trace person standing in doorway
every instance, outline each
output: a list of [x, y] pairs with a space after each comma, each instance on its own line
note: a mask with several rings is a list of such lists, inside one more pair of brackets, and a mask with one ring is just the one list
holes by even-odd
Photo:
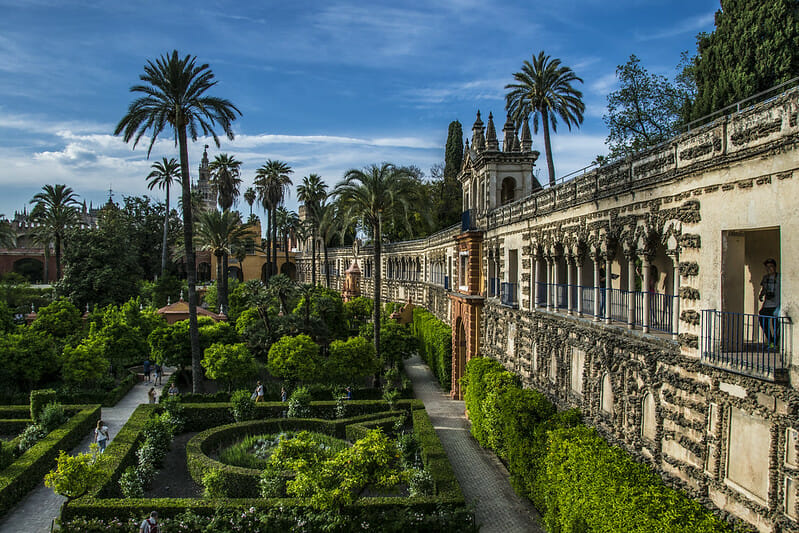
[[780, 278], [778, 273], [776, 260], [772, 258], [768, 258], [764, 263], [767, 272], [762, 279], [760, 284], [761, 288], [758, 298], [762, 302], [762, 306], [759, 312], [758, 320], [770, 349], [775, 349], [779, 343], [779, 333], [777, 320], [776, 318], [779, 314], [778, 310], [780, 306]]

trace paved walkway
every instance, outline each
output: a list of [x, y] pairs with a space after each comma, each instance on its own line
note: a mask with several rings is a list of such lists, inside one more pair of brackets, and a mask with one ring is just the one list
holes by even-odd
[[[35, 488], [0, 520], [0, 533], [46, 533], [51, 531], [51, 526], [54, 520], [59, 514], [61, 506], [67, 499], [54, 493], [52, 489], [44, 486], [43, 481]], [[108, 424], [111, 441], [126, 422], [138, 405], [142, 403], [148, 403], [147, 393], [151, 385], [144, 383], [137, 383], [113, 408], [102, 408], [102, 419]], [[93, 436], [93, 431], [71, 452], [88, 452]], [[155, 386], [160, 396], [162, 386]], [[164, 375], [163, 382], [165, 383], [168, 375]]]
[[481, 448], [469, 431], [469, 423], [466, 419], [464, 402], [452, 400], [443, 392], [427, 366], [418, 356], [404, 361], [405, 370], [413, 383], [416, 398], [422, 400], [451, 463], [467, 502], [475, 505], [476, 519], [483, 533], [533, 532], [545, 532], [539, 514], [529, 501], [516, 495], [510, 485], [508, 472], [493, 452]]

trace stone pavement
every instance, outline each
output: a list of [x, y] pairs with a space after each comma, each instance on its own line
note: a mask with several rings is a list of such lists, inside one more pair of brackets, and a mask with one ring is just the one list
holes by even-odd
[[[45, 487], [43, 481], [13, 508], [0, 521], [0, 533], [45, 533], [50, 531], [55, 518], [59, 515], [61, 505], [67, 499], [54, 493], [51, 488]], [[108, 424], [111, 441], [126, 422], [138, 405], [142, 403], [148, 403], [148, 392], [151, 385], [142, 382], [135, 385], [113, 408], [102, 408], [102, 419]], [[88, 452], [93, 436], [93, 431], [71, 452]], [[155, 386], [160, 398], [162, 386]], [[164, 374], [163, 381], [165, 384], [169, 374]]]
[[540, 515], [529, 501], [516, 495], [510, 485], [508, 472], [493, 452], [483, 449], [471, 435], [463, 401], [452, 400], [444, 393], [426, 365], [417, 355], [404, 361], [405, 369], [413, 384], [416, 397], [422, 400], [450, 461], [467, 502], [474, 505], [477, 523], [483, 533], [544, 532]]

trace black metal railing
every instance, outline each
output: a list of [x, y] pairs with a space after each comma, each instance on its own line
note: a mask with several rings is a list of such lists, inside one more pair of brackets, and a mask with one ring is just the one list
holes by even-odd
[[547, 297], [547, 284], [544, 282], [536, 282], [536, 297], [537, 305], [542, 307], [546, 307]]
[[750, 314], [726, 312], [714, 310], [702, 310], [701, 362], [751, 376], [772, 379], [784, 377], [790, 362], [789, 331], [791, 323], [789, 318]]
[[506, 306], [513, 307], [518, 307], [517, 293], [518, 287], [517, 283], [503, 282], [501, 285], [501, 304]]
[[582, 314], [590, 316], [595, 316], [594, 304], [595, 298], [595, 288], [592, 286], [577, 286], [579, 297], [582, 301]]
[[444, 276], [444, 286], [445, 290], [450, 290], [450, 283], [449, 276]]
[[[674, 306], [677, 302], [677, 296], [669, 294], [657, 293], [650, 293], [650, 308], [649, 327], [650, 329], [667, 333], [674, 333], [673, 312]], [[636, 299], [636, 316], [643, 316], [643, 297], [641, 297], [641, 311], [638, 310], [638, 299]], [[635, 293], [639, 295], [644, 293]]]
[[614, 321], [625, 323], [628, 323], [629, 311], [629, 299], [630, 295], [629, 291], [618, 289], [603, 289], [604, 293], [608, 296], [607, 300], [609, 300], [609, 318]]

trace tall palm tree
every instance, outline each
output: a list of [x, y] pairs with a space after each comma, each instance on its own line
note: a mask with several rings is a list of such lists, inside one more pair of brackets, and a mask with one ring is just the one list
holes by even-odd
[[256, 199], [256, 192], [252, 187], [248, 187], [243, 195], [245, 200], [249, 206], [250, 210], [249, 216], [252, 217], [252, 207]]
[[182, 58], [175, 49], [171, 54], [162, 56], [154, 62], [148, 59], [140, 78], [143, 84], [131, 86], [130, 92], [143, 94], [131, 103], [126, 114], [116, 126], [115, 135], [123, 134], [125, 142], [133, 141], [134, 148], [148, 130], [151, 134], [147, 155], [149, 156], [158, 136], [166, 129], [172, 130], [179, 153], [181, 171], [183, 226], [188, 290], [193, 392], [199, 392], [202, 374], [199, 335], [197, 323], [196, 267], [193, 238], [192, 209], [188, 151], [188, 138], [195, 142], [200, 134], [212, 136], [217, 148], [221, 145], [214, 128], [219, 126], [230, 140], [234, 138], [232, 123], [241, 113], [230, 101], [205, 94], [216, 84], [213, 73], [207, 64], [196, 65], [196, 57], [188, 55]]
[[388, 216], [406, 220], [412, 203], [414, 185], [413, 178], [408, 170], [387, 163], [380, 165], [370, 165], [362, 170], [354, 169], [347, 171], [342, 182], [337, 185], [333, 192], [343, 209], [345, 218], [352, 219], [356, 218], [373, 233], [374, 241], [373, 251], [374, 271], [374, 305], [373, 312], [375, 349], [378, 357], [380, 356], [381, 263], [381, 247], [382, 243], [381, 228], [383, 217]]
[[228, 308], [227, 257], [232, 254], [236, 255], [240, 248], [244, 247], [245, 240], [249, 233], [249, 226], [242, 224], [239, 212], [227, 210], [221, 213], [216, 210], [199, 212], [197, 228], [196, 240], [200, 249], [211, 252], [217, 259], [217, 270], [216, 274], [219, 306], [221, 311], [229, 312]]
[[306, 211], [306, 219], [310, 225], [311, 229], [312, 261], [312, 279], [311, 284], [316, 286], [316, 244], [318, 232], [319, 220], [319, 208], [327, 197], [327, 186], [318, 174], [313, 173], [306, 177], [303, 177], [302, 182], [297, 188], [298, 200], [304, 203]]
[[509, 91], [506, 95], [506, 107], [518, 125], [533, 114], [533, 131], [538, 134], [538, 118], [540, 114], [543, 129], [546, 155], [549, 172], [549, 186], [555, 186], [555, 174], [552, 156], [549, 126], [553, 132], [557, 132], [557, 117], [560, 117], [570, 130], [572, 125], [578, 126], [582, 123], [585, 106], [582, 100], [582, 93], [571, 85], [576, 82], [584, 82], [570, 68], [562, 65], [560, 59], [553, 59], [542, 51], [537, 56], [533, 56], [532, 62], [524, 61], [521, 71], [512, 74], [516, 82], [505, 86]]
[[325, 267], [325, 279], [326, 287], [330, 289], [330, 271], [328, 265], [328, 248], [337, 236], [342, 243], [344, 234], [348, 225], [344, 217], [346, 212], [337, 201], [329, 203], [325, 200], [319, 207], [318, 214], [318, 231], [323, 250], [323, 254]]
[[229, 210], [232, 206], [240, 194], [239, 187], [241, 183], [240, 174], [240, 169], [242, 162], [237, 160], [232, 156], [225, 153], [216, 156], [214, 160], [209, 165], [209, 169], [211, 173], [211, 183], [217, 187], [218, 193], [218, 202], [222, 211]]
[[42, 191], [36, 194], [29, 203], [37, 205], [34, 209], [34, 221], [49, 228], [54, 241], [56, 260], [56, 279], [61, 279], [61, 245], [67, 228], [79, 222], [77, 196], [71, 188], [63, 184], [43, 186]]
[[168, 234], [170, 207], [170, 189], [172, 184], [180, 181], [180, 165], [176, 159], [163, 157], [162, 161], [153, 163], [150, 167], [153, 169], [147, 177], [148, 183], [148, 189], [153, 190], [156, 186], [160, 189], [165, 189], [166, 196], [165, 203], [165, 213], [162, 243], [161, 275], [163, 278], [166, 268], [168, 250]]
[[281, 240], [281, 244], [284, 249], [284, 265], [288, 265], [289, 261], [288, 238], [299, 222], [298, 215], [292, 211], [287, 210], [285, 207], [281, 206], [276, 209], [276, 223], [279, 236]]
[[270, 242], [271, 252], [267, 254], [267, 260], [270, 264], [269, 275], [276, 274], [277, 256], [277, 226], [275, 222], [275, 215], [277, 207], [282, 204], [292, 182], [290, 176], [293, 171], [289, 165], [281, 161], [270, 159], [256, 171], [255, 184], [259, 199], [268, 211], [269, 216], [267, 232]]

